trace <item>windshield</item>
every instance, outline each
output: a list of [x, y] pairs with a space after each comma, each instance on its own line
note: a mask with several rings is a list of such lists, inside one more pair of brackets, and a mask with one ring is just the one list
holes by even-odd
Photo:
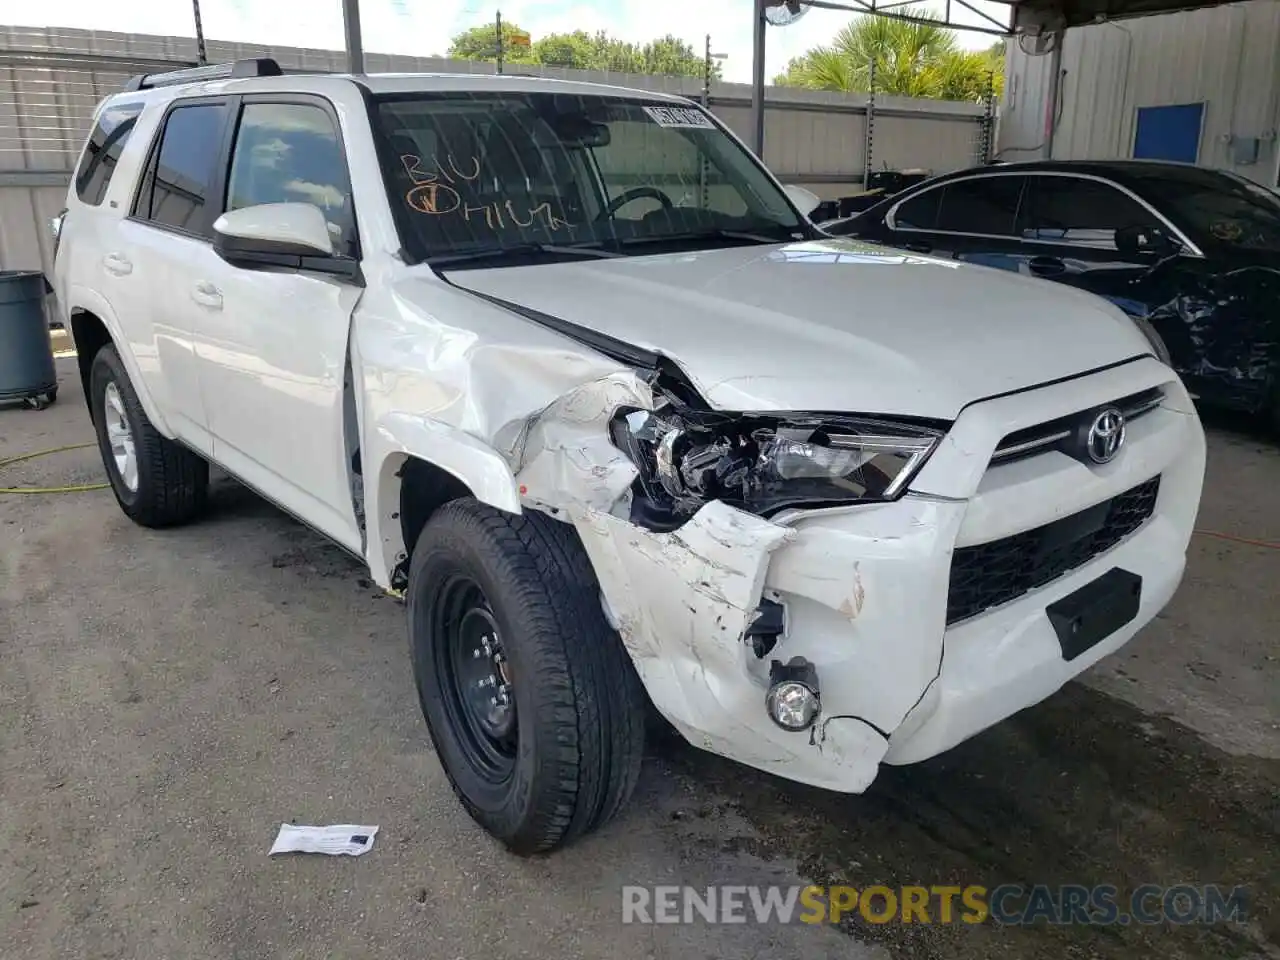
[[795, 209], [752, 157], [698, 108], [623, 98], [542, 93], [452, 93], [379, 98], [372, 116], [391, 155], [384, 157], [384, 175], [406, 253], [415, 260], [531, 245], [610, 248], [622, 253], [648, 253], [665, 244], [742, 242], [745, 235], [779, 241], [806, 235]]
[[1280, 250], [1280, 197], [1250, 181], [1225, 173], [1202, 171], [1189, 171], [1179, 177], [1145, 177], [1145, 190], [1161, 209], [1207, 241], [1243, 249]]

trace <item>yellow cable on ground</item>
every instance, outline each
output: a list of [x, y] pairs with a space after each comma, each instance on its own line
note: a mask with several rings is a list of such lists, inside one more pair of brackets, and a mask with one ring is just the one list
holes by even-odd
[[1280, 542], [1274, 542], [1247, 538], [1235, 535], [1205, 530], [1195, 530], [1196, 534], [1225, 541], [1274, 550], [1280, 550]]
[[[84, 492], [109, 488], [109, 483], [97, 483], [56, 487], [34, 487], [0, 488], [0, 494], [50, 494]], [[0, 460], [0, 469], [10, 465], [58, 453], [98, 446], [95, 442], [62, 446]]]

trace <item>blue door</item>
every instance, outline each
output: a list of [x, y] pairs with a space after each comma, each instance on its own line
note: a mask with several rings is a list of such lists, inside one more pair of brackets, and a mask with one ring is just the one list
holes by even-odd
[[1134, 158], [1196, 163], [1198, 155], [1204, 103], [1138, 108], [1133, 154]]

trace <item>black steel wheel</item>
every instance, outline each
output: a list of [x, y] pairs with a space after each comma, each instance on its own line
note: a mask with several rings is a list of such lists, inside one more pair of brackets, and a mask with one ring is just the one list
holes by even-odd
[[504, 783], [514, 772], [518, 741], [518, 730], [510, 666], [506, 659], [498, 625], [480, 586], [467, 576], [457, 576], [445, 582], [439, 604], [433, 606], [432, 634], [439, 639], [432, 649], [442, 680], [443, 708], [454, 734], [466, 744], [463, 754], [475, 773], [491, 783]]
[[536, 512], [516, 517], [466, 498], [442, 506], [424, 528], [413, 551], [407, 596], [413, 667], [421, 706], [439, 758], [454, 791], [477, 822], [517, 854], [549, 851], [607, 822], [620, 810], [636, 785], [643, 752], [646, 697], [627, 653], [604, 617], [594, 574], [574, 528]]

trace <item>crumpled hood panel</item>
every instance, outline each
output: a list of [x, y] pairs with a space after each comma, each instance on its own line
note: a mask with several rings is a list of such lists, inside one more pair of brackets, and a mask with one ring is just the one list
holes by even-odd
[[826, 240], [774, 246], [752, 246], [677, 254], [580, 261], [550, 265], [452, 271], [448, 277], [455, 285], [553, 316], [667, 356], [679, 364], [710, 404], [721, 409], [882, 413], [951, 420], [970, 402], [1077, 375], [1150, 352], [1146, 339], [1123, 314], [1099, 298], [1055, 284], [954, 262], [916, 256], [848, 240]]

